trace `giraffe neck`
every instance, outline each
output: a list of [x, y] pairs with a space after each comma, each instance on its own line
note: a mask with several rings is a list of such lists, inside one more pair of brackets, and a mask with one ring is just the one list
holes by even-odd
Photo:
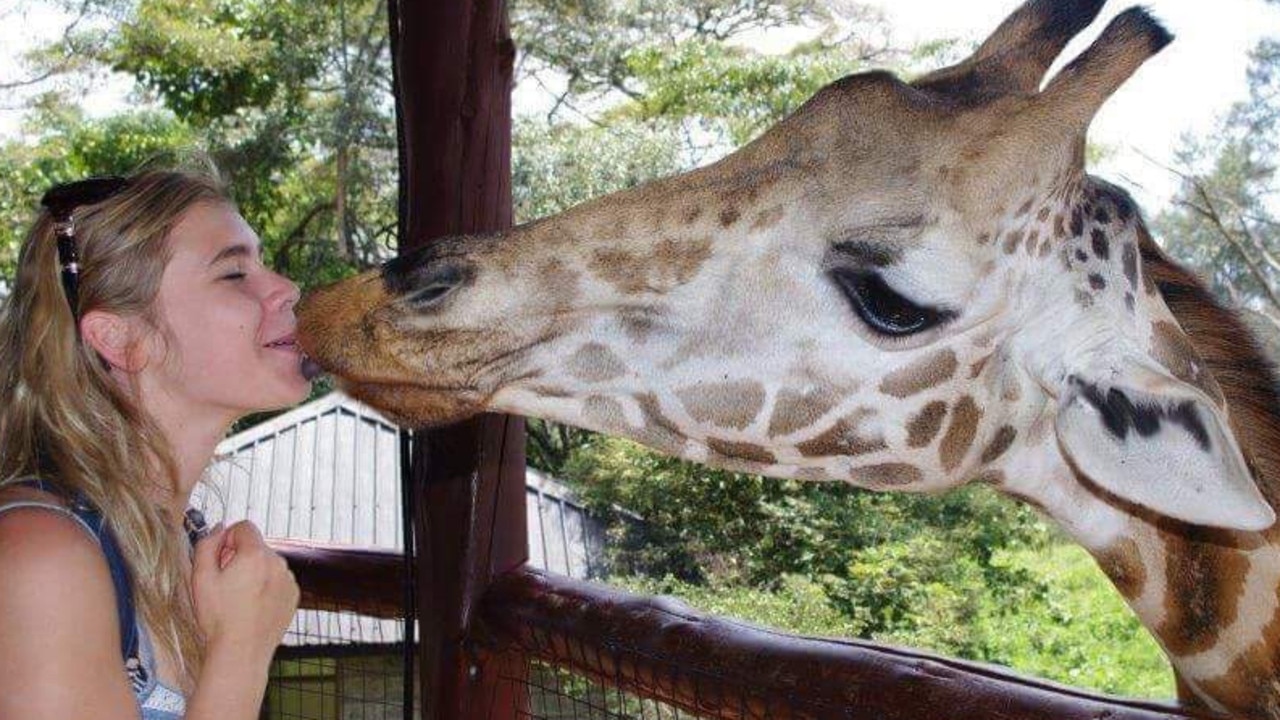
[[[1060, 476], [1053, 481], [1020, 487], [1020, 481], [1012, 478], [1006, 489], [1040, 506], [1086, 547], [1166, 652], [1177, 674], [1182, 701], [1240, 717], [1280, 719], [1280, 529], [1274, 527], [1259, 533], [1231, 532], [1194, 527], [1152, 515], [1111, 496], [1066, 468], [1022, 468]], [[1143, 274], [1149, 275], [1219, 386], [1229, 414], [1231, 427], [1264, 496], [1275, 508], [1280, 506], [1280, 400], [1270, 366], [1237, 316], [1217, 305], [1193, 276], [1166, 258], [1139, 224]]]
[[[1088, 547], [1102, 569], [1166, 652], [1179, 680], [1179, 692], [1184, 702], [1241, 717], [1280, 718], [1280, 596], [1280, 551], [1275, 534], [1227, 532], [1186, 526], [1163, 519], [1145, 517], [1132, 510], [1116, 522], [1117, 533], [1113, 542]], [[1106, 502], [1095, 497], [1082, 502]]]

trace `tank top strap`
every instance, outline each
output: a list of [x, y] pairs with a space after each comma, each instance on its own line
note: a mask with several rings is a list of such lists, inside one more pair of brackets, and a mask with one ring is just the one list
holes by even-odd
[[59, 496], [67, 503], [66, 508], [46, 503], [22, 502], [7, 503], [4, 507], [37, 506], [58, 510], [71, 515], [96, 538], [106, 560], [115, 592], [118, 622], [121, 636], [121, 653], [126, 666], [131, 659], [136, 661], [139, 653], [139, 643], [131, 576], [121, 548], [99, 510], [86, 499], [79, 495], [70, 495], [57, 485], [39, 478], [22, 478], [4, 483], [1, 487], [28, 487]]

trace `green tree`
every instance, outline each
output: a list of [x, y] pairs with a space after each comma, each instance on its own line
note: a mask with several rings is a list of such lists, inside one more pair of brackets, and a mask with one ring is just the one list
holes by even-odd
[[1267, 38], [1251, 52], [1248, 74], [1249, 96], [1231, 109], [1214, 133], [1204, 138], [1186, 138], [1179, 156], [1183, 181], [1172, 207], [1159, 215], [1155, 225], [1171, 253], [1199, 270], [1222, 300], [1246, 312], [1274, 351], [1280, 350], [1280, 223], [1277, 219], [1277, 152], [1280, 148], [1280, 38]]
[[[96, 14], [96, 22], [76, 22], [59, 42], [33, 54], [34, 73], [82, 70], [85, 63], [67, 63], [70, 54], [135, 78], [139, 100], [157, 102], [184, 131], [189, 144], [204, 150], [231, 179], [240, 209], [262, 237], [271, 263], [306, 286], [336, 278], [389, 256], [396, 226], [397, 165], [385, 0], [343, 0], [325, 5], [286, 0], [99, 0], [83, 5]], [[11, 146], [7, 152], [19, 162], [26, 149]], [[106, 168], [90, 164], [83, 172], [103, 172]]]
[[194, 135], [188, 127], [176, 121], [168, 113], [149, 111], [131, 112], [101, 120], [87, 120], [74, 108], [55, 103], [41, 108], [29, 122], [41, 128], [39, 135], [27, 142], [13, 142], [0, 147], [0, 278], [12, 278], [18, 247], [37, 209], [38, 198], [52, 185], [93, 174], [126, 173], [155, 158], [180, 154], [194, 142]]

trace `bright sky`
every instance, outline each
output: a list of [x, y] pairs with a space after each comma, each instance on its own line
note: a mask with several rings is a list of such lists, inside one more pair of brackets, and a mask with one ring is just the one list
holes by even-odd
[[[1211, 130], [1214, 122], [1234, 101], [1245, 98], [1247, 53], [1265, 33], [1280, 35], [1280, 6], [1266, 4], [1263, 0], [1148, 0], [1144, 2], [1176, 36], [1174, 43], [1150, 61], [1104, 107], [1095, 122], [1089, 139], [1115, 151], [1095, 172], [1130, 189], [1150, 214], [1164, 204], [1177, 185], [1176, 178], [1158, 165], [1172, 165], [1179, 138], [1185, 132], [1202, 134]], [[885, 9], [898, 47], [942, 37], [954, 37], [976, 44], [1017, 5], [1017, 0], [863, 0]], [[32, 0], [0, 0], [0, 84], [23, 75], [14, 60], [35, 39], [49, 39], [62, 29], [61, 15]], [[87, 110], [95, 115], [112, 113], [122, 105], [128, 84], [103, 80], [86, 99]], [[0, 142], [17, 133], [19, 97], [13, 92], [0, 90]], [[1100, 32], [1107, 19], [1133, 3], [1111, 0], [1100, 19], [1068, 48], [1063, 60], [1079, 52]]]
[[[1178, 179], [1158, 165], [1175, 166], [1174, 153], [1184, 132], [1203, 134], [1212, 130], [1215, 118], [1225, 113], [1232, 103], [1247, 97], [1246, 72], [1248, 53], [1264, 35], [1280, 36], [1280, 6], [1267, 4], [1262, 0], [1144, 0], [1141, 4], [1149, 8], [1175, 36], [1174, 42], [1145, 64], [1103, 107], [1091, 128], [1090, 141], [1114, 149], [1114, 154], [1091, 172], [1128, 188], [1148, 213], [1154, 214], [1176, 189]], [[896, 38], [909, 43], [950, 36], [980, 42], [1018, 4], [1013, 0], [872, 0], [885, 11]], [[1058, 65], [1075, 56], [1094, 40], [1109, 19], [1135, 3], [1110, 0], [1098, 21], [1068, 46]]]

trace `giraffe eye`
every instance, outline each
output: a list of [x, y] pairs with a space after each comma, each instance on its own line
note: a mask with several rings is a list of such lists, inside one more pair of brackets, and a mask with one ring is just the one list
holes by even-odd
[[932, 328], [954, 317], [954, 311], [918, 305], [895, 291], [876, 272], [863, 269], [836, 268], [831, 273], [860, 318], [874, 331], [882, 335], [893, 337], [909, 336]]

